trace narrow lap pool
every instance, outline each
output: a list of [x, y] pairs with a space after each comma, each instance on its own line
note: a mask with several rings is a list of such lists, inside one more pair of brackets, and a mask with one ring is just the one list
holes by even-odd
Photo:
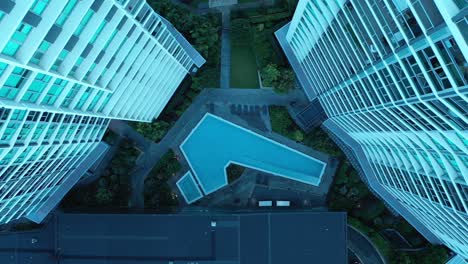
[[326, 167], [326, 163], [304, 154], [298, 151], [269, 139], [214, 115], [207, 113], [185, 140], [180, 147], [192, 170], [196, 179], [205, 195], [213, 192], [227, 185], [228, 181], [225, 169], [231, 162], [247, 167], [317, 186]]
[[184, 198], [186, 202], [190, 204], [191, 203], [199, 199], [203, 196], [193, 177], [192, 173], [189, 170], [176, 184]]

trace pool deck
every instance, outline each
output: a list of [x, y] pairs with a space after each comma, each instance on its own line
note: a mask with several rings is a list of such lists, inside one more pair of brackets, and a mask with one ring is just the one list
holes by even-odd
[[[115, 133], [133, 140], [142, 152], [132, 173], [132, 194], [130, 203], [132, 208], [144, 208], [143, 190], [145, 178], [160, 159], [169, 149], [173, 149], [179, 157], [184, 157], [178, 147], [188, 135], [192, 129], [207, 112], [215, 114], [229, 121], [248, 128], [254, 132], [286, 145], [328, 163], [332, 158], [328, 155], [295, 142], [272, 132], [269, 122], [268, 105], [286, 106], [293, 102], [301, 102], [306, 100], [304, 93], [300, 90], [294, 90], [287, 94], [277, 94], [268, 89], [204, 89], [169, 131], [160, 143], [151, 142], [138, 133], [124, 121], [118, 120], [112, 120], [110, 127]], [[182, 196], [175, 183], [190, 169], [187, 162], [184, 158], [180, 159], [183, 169], [173, 177], [169, 178], [169, 183], [178, 197]], [[337, 166], [327, 166], [322, 182], [318, 188], [320, 193], [328, 189]], [[263, 114], [252, 113], [251, 109], [256, 109]], [[182, 208], [185, 203], [184, 199], [180, 199]]]
[[[207, 195], [225, 187], [228, 185], [226, 172], [225, 168], [231, 163], [235, 163], [265, 173], [294, 181], [303, 183], [317, 188], [325, 181], [326, 190], [330, 182], [328, 178], [334, 169], [327, 166], [329, 162], [330, 157], [320, 152], [311, 149], [272, 132], [259, 130], [245, 124], [240, 124], [242, 119], [228, 118], [230, 120], [207, 113], [201, 119], [182, 143], [180, 149], [203, 192]], [[266, 157], [259, 152], [244, 146], [244, 150], [238, 150], [231, 151], [221, 146], [225, 140], [229, 141], [229, 137], [220, 136], [217, 132], [213, 132], [214, 137], [207, 138], [207, 147], [203, 150], [203, 154], [198, 153], [198, 147], [188, 153], [184, 147], [187, 143], [192, 143], [190, 139], [194, 133], [197, 134], [200, 125], [205, 126], [205, 120], [217, 125], [223, 126], [244, 137], [249, 137], [256, 142], [260, 144], [264, 144], [273, 151], [278, 151], [278, 155], [286, 155], [299, 163], [295, 165], [280, 159], [276, 162], [274, 157]], [[205, 155], [209, 153], [218, 159], [209, 159], [213, 162], [213, 166], [207, 167], [201, 165], [200, 155]], [[216, 111], [216, 106], [211, 109], [219, 115], [223, 116], [223, 111]], [[192, 203], [195, 199], [185, 199], [188, 204]], [[186, 197], [179, 185], [177, 185], [183, 197]], [[215, 144], [215, 148], [209, 149], [210, 144]], [[212, 178], [212, 175], [219, 175], [219, 178]], [[239, 151], [244, 155], [239, 157]], [[326, 175], [325, 179], [321, 180], [323, 175]], [[245, 158], [248, 154], [251, 158]], [[221, 156], [225, 156], [222, 158], [217, 158]], [[201, 139], [198, 137], [197, 142]], [[177, 182], [178, 184], [182, 179]]]

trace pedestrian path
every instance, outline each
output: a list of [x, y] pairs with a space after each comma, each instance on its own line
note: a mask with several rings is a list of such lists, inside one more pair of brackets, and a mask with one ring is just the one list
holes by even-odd
[[132, 192], [130, 203], [130, 207], [137, 208], [144, 208], [144, 200], [143, 196], [144, 184], [145, 179], [152, 169], [166, 152], [170, 149], [176, 149], [188, 135], [192, 129], [205, 114], [215, 105], [219, 108], [224, 108], [228, 110], [224, 112], [230, 113], [230, 104], [272, 105], [287, 106], [292, 102], [305, 100], [304, 96], [299, 90], [286, 94], [277, 94], [270, 90], [252, 89], [204, 89], [159, 143], [152, 142], [146, 139], [129, 125], [125, 121], [119, 120], [112, 120], [109, 128], [116, 133], [135, 141], [139, 149], [143, 151], [142, 155], [138, 159], [132, 174], [131, 184]]
[[223, 8], [222, 15], [222, 23], [221, 46], [221, 65], [220, 82], [220, 86], [222, 89], [226, 89], [230, 88], [230, 84], [231, 62], [231, 40], [230, 36], [231, 32], [231, 12], [230, 8]]

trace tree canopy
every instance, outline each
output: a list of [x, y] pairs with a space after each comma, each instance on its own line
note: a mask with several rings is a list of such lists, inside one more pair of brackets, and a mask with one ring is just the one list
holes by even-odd
[[146, 123], [140, 122], [136, 123], [136, 131], [143, 135], [144, 137], [156, 142], [159, 142], [165, 135], [169, 129], [171, 125], [167, 122], [163, 121], [157, 121], [150, 123]]
[[218, 47], [219, 37], [219, 25], [218, 18], [212, 15], [204, 16], [194, 14], [184, 7], [174, 4], [168, 0], [151, 0], [147, 2], [155, 9], [155, 11], [172, 23], [176, 29], [184, 35], [191, 44], [206, 58], [210, 58]]
[[290, 90], [294, 89], [296, 85], [294, 72], [290, 68], [280, 67], [275, 64], [270, 63], [262, 69], [261, 73], [263, 84], [268, 87], [272, 87], [278, 93], [286, 93]]

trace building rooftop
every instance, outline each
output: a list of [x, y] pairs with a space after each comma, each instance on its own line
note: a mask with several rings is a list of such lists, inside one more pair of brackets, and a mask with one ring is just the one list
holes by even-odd
[[269, 263], [273, 264], [294, 263], [307, 263], [313, 260], [319, 263], [347, 263], [346, 228], [346, 214], [340, 213], [321, 212], [317, 213], [244, 214], [240, 215], [162, 215], [140, 214], [56, 214], [43, 229], [34, 232], [12, 233], [0, 235], [0, 263], [72, 263], [76, 264], [87, 263], [167, 263], [171, 260], [173, 264], [193, 262], [198, 263]]

